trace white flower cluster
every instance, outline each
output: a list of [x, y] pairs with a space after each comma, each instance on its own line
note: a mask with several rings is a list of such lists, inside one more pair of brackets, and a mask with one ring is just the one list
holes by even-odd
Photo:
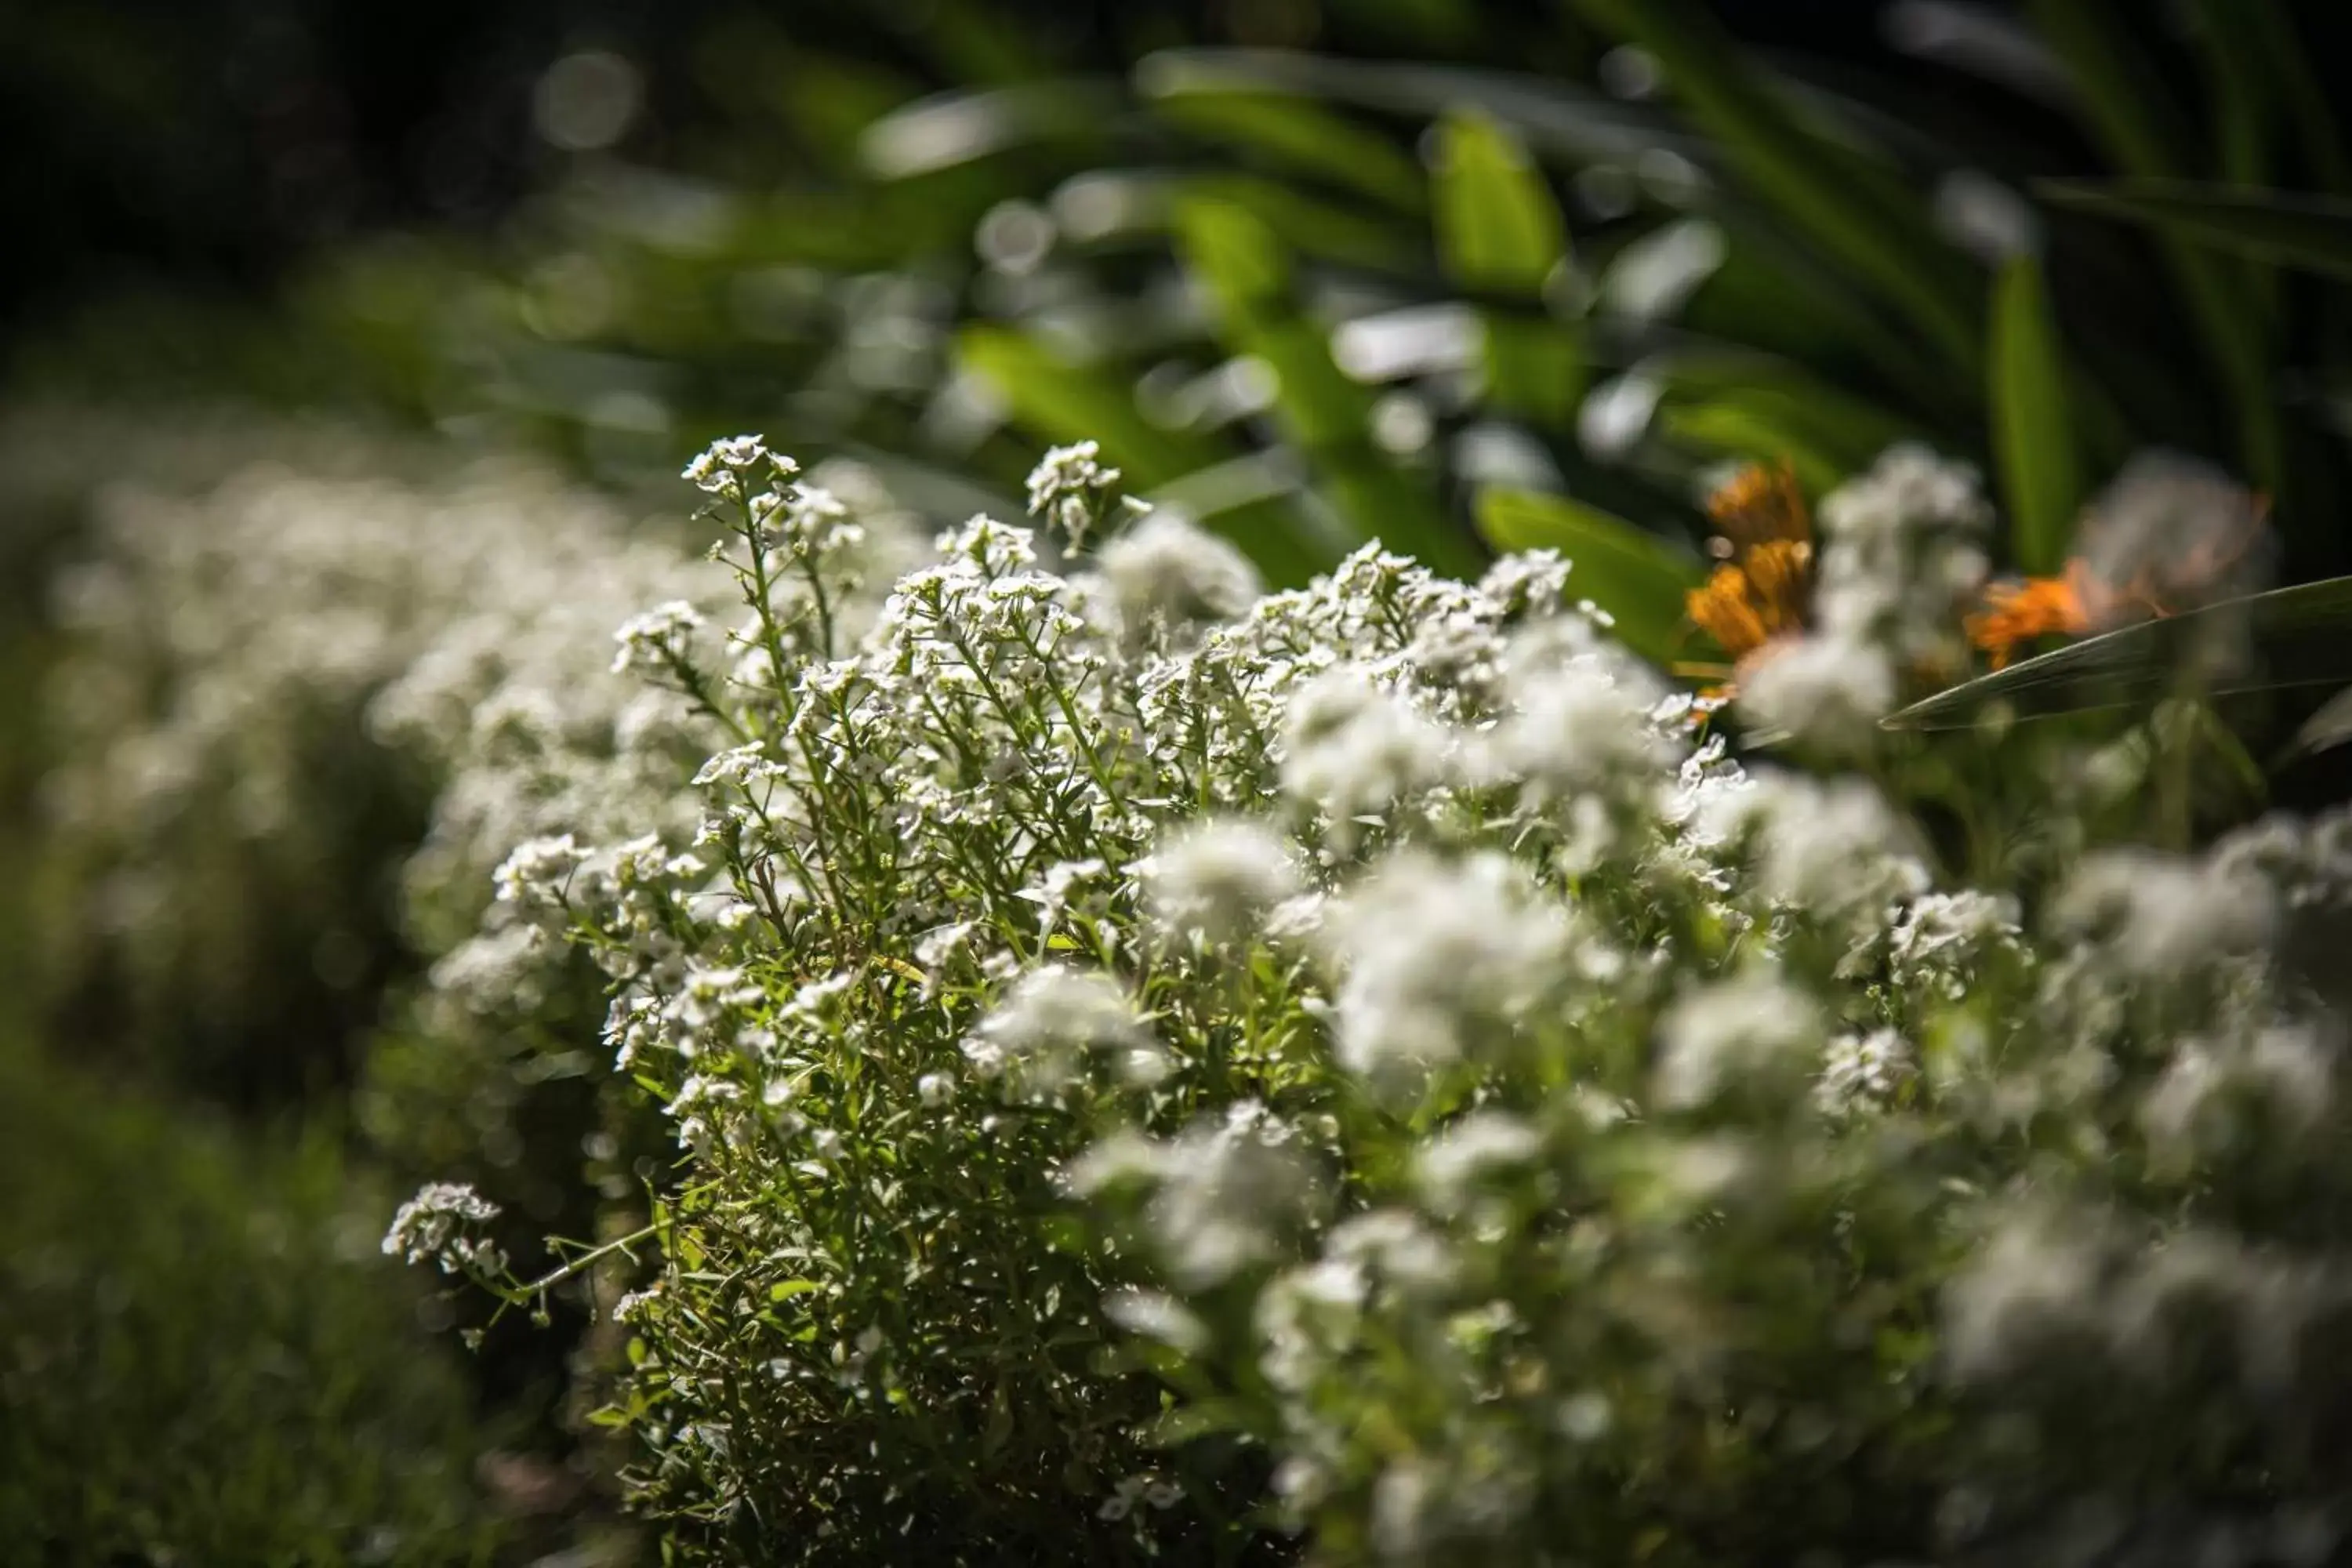
[[499, 1207], [479, 1196], [470, 1185], [445, 1183], [429, 1184], [399, 1208], [382, 1243], [382, 1251], [414, 1264], [430, 1261], [446, 1274], [494, 1275], [504, 1268], [504, 1256], [495, 1245], [477, 1233], [478, 1228], [499, 1217]]
[[1122, 477], [1120, 470], [1099, 462], [1099, 447], [1096, 441], [1087, 440], [1050, 449], [1028, 476], [1026, 487], [1028, 514], [1046, 520], [1074, 553], [1084, 548], [1090, 533], [1101, 523]]
[[712, 497], [743, 501], [754, 488], [771, 490], [795, 479], [799, 471], [797, 461], [767, 448], [762, 437], [747, 434], [717, 441], [686, 466], [680, 477]]
[[[425, 489], [376, 479], [317, 479], [267, 466], [246, 470], [194, 501], [154, 492], [118, 491], [104, 502], [97, 558], [64, 585], [60, 605], [87, 650], [59, 676], [59, 712], [87, 739], [51, 789], [68, 833], [117, 839], [112, 907], [142, 910], [136, 946], [170, 948], [169, 921], [206, 921], [205, 895], [169, 885], [187, 858], [154, 847], [182, 836], [222, 834], [258, 843], [293, 841], [340, 817], [341, 801], [319, 798], [321, 750], [352, 745], [344, 726], [362, 726], [431, 780], [433, 823], [407, 878], [423, 944], [436, 952], [459, 942], [481, 906], [485, 874], [519, 840], [563, 828], [604, 835], [626, 824], [672, 821], [679, 750], [708, 749], [678, 700], [633, 679], [604, 677], [590, 658], [650, 587], [709, 605], [721, 600], [727, 578], [654, 542], [632, 542], [610, 506], [525, 468], [499, 464]], [[530, 973], [471, 965], [489, 995]]]

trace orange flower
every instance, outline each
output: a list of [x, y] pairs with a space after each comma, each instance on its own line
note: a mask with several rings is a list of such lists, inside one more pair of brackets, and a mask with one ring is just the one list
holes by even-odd
[[1963, 622], [1969, 641], [1989, 653], [1992, 668], [2005, 668], [2021, 647], [2050, 635], [2078, 636], [2111, 629], [2136, 616], [2163, 617], [2229, 592], [2265, 538], [2267, 498], [2244, 491], [2197, 464], [2145, 456], [2127, 468], [2105, 496], [2086, 508], [2078, 527], [2076, 550], [2061, 576], [1997, 582], [1985, 589], [1984, 608]]
[[1779, 540], [1810, 545], [1812, 531], [1810, 511], [1791, 468], [1785, 460], [1774, 466], [1753, 462], [1742, 468], [1711, 494], [1705, 506], [1718, 532], [1717, 553], [1728, 555], [1766, 542]]
[[2005, 668], [2019, 647], [2048, 635], [2079, 636], [2090, 630], [2107, 613], [2109, 595], [2095, 581], [2085, 563], [2078, 559], [2070, 562], [2063, 575], [1993, 584], [1985, 588], [1985, 610], [1965, 617], [1964, 627], [1971, 644], [1987, 651], [1993, 669]]
[[1744, 661], [1782, 637], [1801, 633], [1809, 580], [1809, 545], [1774, 540], [1749, 552], [1741, 563], [1718, 564], [1705, 584], [1686, 595], [1686, 613], [1693, 623], [1709, 635], [1736, 661]]
[[[1691, 673], [1737, 675], [1804, 631], [1811, 588], [1812, 551], [1811, 513], [1789, 466], [1756, 464], [1744, 468], [1708, 497], [1706, 511], [1718, 531], [1709, 549], [1720, 561], [1705, 584], [1685, 595], [1688, 620], [1710, 637], [1734, 662], [1731, 669], [1692, 668]], [[1709, 694], [1727, 697], [1731, 689], [1727, 684]]]

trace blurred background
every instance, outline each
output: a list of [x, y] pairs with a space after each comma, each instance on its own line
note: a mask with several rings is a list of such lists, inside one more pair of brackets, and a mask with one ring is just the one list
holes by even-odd
[[1022, 475], [1045, 444], [1095, 437], [1138, 489], [1234, 539], [1282, 585], [1371, 538], [1464, 572], [1500, 548], [1558, 545], [1640, 650], [1669, 662], [1687, 643], [1681, 595], [1700, 574], [1706, 487], [1741, 461], [1785, 462], [1811, 496], [1907, 438], [1979, 463], [2003, 511], [2002, 569], [2061, 572], [2082, 504], [2136, 452], [2161, 447], [2212, 462], [2266, 498], [2281, 582], [2352, 571], [2339, 512], [2352, 471], [2352, 149], [2340, 126], [2346, 16], [2324, 0], [877, 0], [874, 5], [16, 0], [0, 18], [0, 1534], [62, 1562], [633, 1562], [587, 1413], [602, 1344], [580, 1305], [551, 1333], [502, 1323], [469, 1355], [448, 1331], [468, 1314], [376, 1255], [390, 1204], [422, 1177], [473, 1173], [529, 1235], [594, 1230], [579, 1193], [623, 1193], [655, 1154], [600, 1089], [593, 979], [559, 973], [534, 997], [450, 1002], [504, 821], [468, 791], [545, 740], [502, 707], [530, 668], [601, 667], [611, 625], [656, 593], [629, 552], [696, 545], [678, 466], [714, 437], [751, 429], [918, 525], [1018, 510]]

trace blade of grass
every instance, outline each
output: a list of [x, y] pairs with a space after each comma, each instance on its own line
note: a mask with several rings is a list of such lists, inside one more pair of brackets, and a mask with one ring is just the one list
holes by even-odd
[[868, 124], [858, 139], [858, 157], [869, 174], [887, 181], [933, 174], [1014, 148], [1042, 142], [1066, 142], [1082, 146], [1099, 141], [1120, 103], [1108, 83], [1063, 80], [974, 90], [942, 92], [894, 110]]
[[1580, 166], [1597, 162], [1630, 162], [1647, 150], [1661, 149], [1693, 157], [1705, 154], [1704, 144], [1651, 106], [1625, 102], [1549, 78], [1424, 62], [1370, 61], [1265, 48], [1176, 47], [1158, 51], [1142, 66], [1196, 89], [1250, 88], [1316, 96], [1425, 124], [1468, 102], [1517, 133], [1535, 151]]
[[[2269, 78], [2268, 62], [2257, 15], [2268, 0], [2190, 0], [2189, 14], [2206, 64], [2217, 167], [2223, 181], [2236, 186], [2276, 184], [2274, 176], [2278, 97]], [[2275, 321], [2277, 308], [2276, 279], [2256, 268], [2240, 267], [2236, 282], [2268, 325]]]
[[2285, 7], [2274, 0], [2243, 0], [2231, 7], [2235, 22], [2258, 39], [2263, 74], [2271, 90], [2283, 101], [2296, 131], [2296, 150], [2308, 161], [2311, 174], [2324, 189], [2341, 195], [2352, 194], [2352, 166], [2329, 103], [2329, 95], [2312, 68], [2313, 55]]
[[2269, 79], [2268, 60], [2258, 15], [2268, 0], [2191, 0], [2190, 10], [2210, 86], [2219, 171], [2231, 184], [2255, 185], [2273, 183], [2273, 136], [2278, 96]]
[[2293, 753], [2315, 753], [2329, 750], [2352, 741], [2352, 687], [2348, 687], [2331, 697], [2304, 722], [2295, 734], [2293, 744]]

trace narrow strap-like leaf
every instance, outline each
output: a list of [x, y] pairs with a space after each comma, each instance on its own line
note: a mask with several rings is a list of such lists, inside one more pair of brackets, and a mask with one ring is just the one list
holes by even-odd
[[2081, 499], [2081, 480], [2063, 354], [2040, 263], [2032, 255], [2011, 257], [1999, 276], [1993, 295], [1990, 396], [1993, 447], [2010, 520], [2012, 557], [2020, 570], [2036, 575], [2054, 574], [2065, 557], [2072, 522]]
[[2270, 591], [2110, 631], [1946, 689], [1897, 712], [1885, 721], [1889, 729], [1931, 730], [1967, 727], [1990, 702], [2006, 701], [2021, 718], [2132, 704], [2161, 697], [2174, 689], [2186, 661], [2207, 655], [2218, 643], [2242, 656], [2202, 679], [2203, 691], [2221, 695], [2352, 680], [2352, 575]]
[[1580, 12], [1657, 57], [1672, 92], [1719, 144], [1724, 157], [1833, 261], [1899, 310], [1955, 364], [1976, 372], [1982, 349], [1967, 303], [1969, 283], [1958, 257], [1937, 241], [1922, 204], [1892, 173], [1804, 126], [1717, 23], [1690, 0], [1575, 0]]
[[2352, 280], [2352, 200], [2270, 189], [2238, 188], [2178, 180], [2132, 180], [2108, 183], [2054, 181], [2040, 183], [2035, 189], [2055, 205], [2154, 228], [2177, 240], [2265, 262]]

